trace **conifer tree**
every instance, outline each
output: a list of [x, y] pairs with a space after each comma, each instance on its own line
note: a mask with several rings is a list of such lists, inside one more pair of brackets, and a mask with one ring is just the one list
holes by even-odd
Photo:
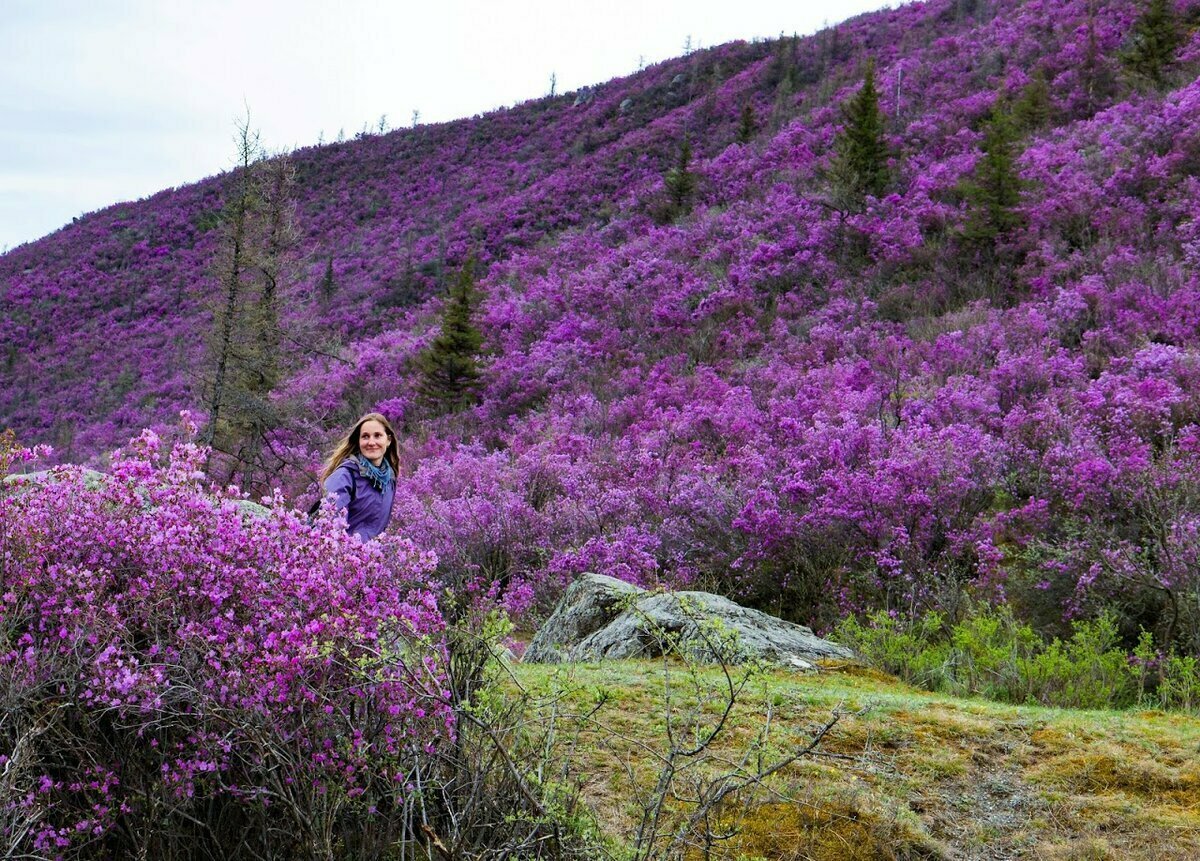
[[335, 294], [337, 289], [333, 266], [333, 256], [328, 256], [326, 266], [320, 284], [320, 295], [326, 301], [330, 301]]
[[747, 144], [754, 138], [758, 131], [757, 122], [752, 104], [747, 102], [743, 107], [741, 112], [737, 139], [740, 144]]
[[478, 301], [478, 293], [475, 282], [475, 263], [473, 258], [468, 258], [452, 285], [443, 310], [440, 333], [417, 358], [417, 368], [420, 374], [418, 393], [420, 402], [434, 415], [461, 410], [474, 402], [479, 378], [478, 358], [484, 337], [472, 320]]
[[790, 37], [784, 37], [781, 33], [773, 51], [771, 61], [767, 71], [766, 82], [768, 87], [774, 87], [786, 82], [793, 90], [797, 82], [795, 78], [795, 69], [799, 43], [799, 36], [794, 34]]
[[1176, 54], [1184, 40], [1183, 31], [1171, 0], [1148, 0], [1147, 6], [1132, 28], [1128, 42], [1121, 54], [1123, 62], [1134, 73], [1146, 78], [1157, 88], [1162, 88], [1166, 82], [1166, 77], [1174, 63]]
[[252, 293], [243, 314], [235, 355], [240, 366], [239, 385], [232, 391], [231, 410], [227, 415], [232, 433], [230, 452], [236, 456], [243, 473], [242, 486], [248, 490], [270, 470], [263, 461], [263, 452], [269, 433], [280, 425], [281, 419], [270, 397], [284, 375], [283, 332], [280, 317], [280, 307], [283, 272], [297, 241], [291, 207], [295, 175], [293, 163], [286, 156], [277, 156], [255, 165], [254, 178], [258, 186], [250, 225], [252, 242], [248, 250], [252, 269]]
[[664, 176], [664, 184], [669, 200], [671, 217], [676, 218], [690, 212], [692, 199], [697, 187], [697, 176], [690, 168], [692, 152], [690, 141], [685, 138], [680, 144], [675, 165]]
[[875, 66], [873, 58], [867, 62], [862, 88], [843, 107], [844, 125], [834, 143], [835, 156], [830, 175], [836, 188], [859, 204], [865, 195], [882, 196], [890, 181], [888, 165], [889, 151], [884, 137], [885, 119], [879, 107], [879, 95], [875, 85]]
[[1044, 70], [1039, 68], [1030, 79], [1013, 105], [1013, 120], [1018, 129], [1025, 132], [1034, 131], [1049, 124], [1051, 108], [1049, 87]]
[[795, 110], [795, 89], [791, 76], [786, 76], [776, 87], [774, 102], [769, 120], [771, 129], [777, 131], [793, 118]]
[[260, 157], [259, 141], [256, 133], [251, 131], [248, 115], [237, 127], [238, 166], [232, 177], [233, 192], [222, 216], [222, 249], [216, 265], [216, 275], [221, 289], [222, 301], [214, 310], [214, 328], [209, 346], [213, 377], [205, 401], [208, 407], [209, 422], [201, 438], [205, 444], [214, 445], [229, 395], [226, 390], [231, 378], [231, 365], [240, 315], [245, 303], [246, 283], [250, 263], [247, 245], [248, 222], [254, 203], [255, 184], [250, 170]]
[[1101, 53], [1098, 42], [1095, 9], [1095, 0], [1089, 0], [1087, 20], [1087, 40], [1083, 62], [1080, 73], [1083, 96], [1081, 107], [1085, 118], [1093, 115], [1102, 103], [1106, 102], [1115, 95], [1117, 82], [1111, 68]]
[[221, 250], [213, 267], [222, 297], [213, 310], [214, 322], [208, 345], [209, 360], [203, 395], [210, 416], [201, 440], [230, 458], [229, 481], [240, 471], [242, 486], [249, 490], [269, 472], [262, 457], [267, 435], [280, 423], [270, 397], [283, 375], [282, 336], [279, 308], [283, 271], [296, 242], [290, 205], [295, 171], [286, 157], [267, 158], [246, 117], [237, 127], [238, 166], [231, 178], [231, 193], [223, 213]]
[[976, 165], [972, 179], [963, 184], [962, 190], [970, 208], [962, 235], [966, 241], [974, 246], [994, 249], [996, 243], [1021, 225], [1025, 220], [1019, 209], [1022, 184], [1016, 168], [1017, 144], [1018, 137], [1012, 117], [1004, 104], [997, 101], [985, 126], [981, 157]]

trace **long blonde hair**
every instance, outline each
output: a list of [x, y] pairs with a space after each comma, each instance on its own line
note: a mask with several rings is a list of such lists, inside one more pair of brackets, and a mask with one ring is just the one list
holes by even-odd
[[389, 443], [383, 458], [392, 468], [394, 474], [399, 475], [398, 439], [387, 418], [381, 414], [372, 412], [362, 416], [344, 438], [340, 440], [326, 461], [320, 481], [322, 485], [329, 477], [346, 459], [360, 455], [359, 438], [363, 424], [369, 421], [375, 421], [382, 425], [389, 439]]

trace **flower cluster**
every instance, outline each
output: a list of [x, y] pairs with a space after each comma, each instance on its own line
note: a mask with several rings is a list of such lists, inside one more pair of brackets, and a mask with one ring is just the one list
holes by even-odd
[[[58, 467], [39, 477], [7, 483], [0, 497], [0, 691], [3, 697], [0, 746], [6, 753], [0, 803], [6, 844], [39, 855], [135, 855], [132, 839], [143, 849], [189, 838], [238, 841], [248, 830], [274, 820], [271, 832], [292, 830], [297, 845], [314, 845], [321, 828], [337, 833], [351, 816], [395, 807], [425, 749], [454, 733], [445, 687], [442, 618], [426, 580], [435, 560], [398, 538], [361, 545], [330, 514], [310, 524], [278, 499], [253, 507], [235, 493], [207, 490], [200, 481], [206, 450], [183, 439], [170, 446], [148, 430], [115, 455], [110, 473], [98, 481], [77, 467]], [[220, 820], [221, 809], [240, 812]]]

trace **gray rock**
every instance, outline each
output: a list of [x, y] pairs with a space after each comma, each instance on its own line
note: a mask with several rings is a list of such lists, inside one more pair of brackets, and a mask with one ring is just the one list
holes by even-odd
[[656, 657], [670, 651], [681, 651], [705, 661], [734, 661], [757, 660], [801, 670], [812, 669], [814, 660], [853, 657], [851, 650], [813, 635], [811, 629], [770, 616], [711, 593], [689, 591], [670, 593], [650, 592], [608, 576], [584, 573], [568, 588], [553, 614], [536, 634], [523, 657], [527, 663], [548, 663]]
[[[24, 474], [14, 474], [2, 477], [3, 483], [12, 487], [21, 489], [44, 483], [52, 475], [48, 469]], [[261, 504], [246, 499], [236, 500], [236, 505], [242, 515], [261, 519], [269, 516], [269, 510]], [[91, 469], [83, 468], [84, 486], [92, 490], [99, 489], [108, 476], [103, 473]]]
[[578, 93], [573, 103], [574, 108], [590, 103], [594, 98], [594, 91], [588, 88], [583, 88]]
[[686, 75], [683, 73], [679, 73], [672, 79], [671, 84], [672, 88], [676, 87], [682, 84], [686, 81]]
[[[12, 474], [3, 477], [3, 482], [12, 486], [19, 487], [30, 484], [40, 484], [46, 481], [50, 476], [50, 470], [43, 470], [34, 472], [21, 474]], [[104, 474], [97, 471], [85, 468], [83, 471], [85, 486], [92, 490], [99, 487], [105, 478]]]
[[619, 107], [620, 113], [626, 113], [633, 108], [633, 100], [630, 98], [626, 98], [620, 103]]
[[246, 499], [236, 501], [237, 507], [242, 515], [263, 519], [269, 516], [270, 510], [264, 506]]

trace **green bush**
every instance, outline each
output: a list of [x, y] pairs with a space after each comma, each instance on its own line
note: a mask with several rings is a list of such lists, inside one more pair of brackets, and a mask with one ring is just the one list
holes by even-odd
[[1195, 656], [1181, 656], [1172, 654], [1163, 659], [1162, 671], [1157, 691], [1159, 705], [1163, 708], [1200, 713], [1200, 663]]
[[838, 625], [836, 639], [852, 648], [872, 665], [903, 680], [934, 690], [945, 690], [950, 647], [944, 636], [942, 616], [935, 612], [916, 620], [901, 620], [882, 611], [868, 615], [865, 623], [854, 617], [847, 618]]
[[[1027, 624], [1016, 619], [1007, 607], [987, 607], [980, 608], [957, 624], [947, 626], [942, 616], [933, 613], [917, 620], [902, 620], [877, 612], [863, 621], [853, 618], [844, 620], [837, 631], [843, 641], [880, 669], [928, 689], [956, 695], [977, 695], [1002, 701], [1074, 708], [1119, 708], [1152, 702], [1169, 709], [1192, 710], [1200, 709], [1200, 667], [1194, 657], [1167, 656], [1159, 660], [1146, 633], [1132, 657], [1121, 648], [1116, 620], [1110, 614], [1074, 622], [1071, 638], [1046, 641]], [[1155, 664], [1160, 668], [1156, 675], [1149, 670]]]

